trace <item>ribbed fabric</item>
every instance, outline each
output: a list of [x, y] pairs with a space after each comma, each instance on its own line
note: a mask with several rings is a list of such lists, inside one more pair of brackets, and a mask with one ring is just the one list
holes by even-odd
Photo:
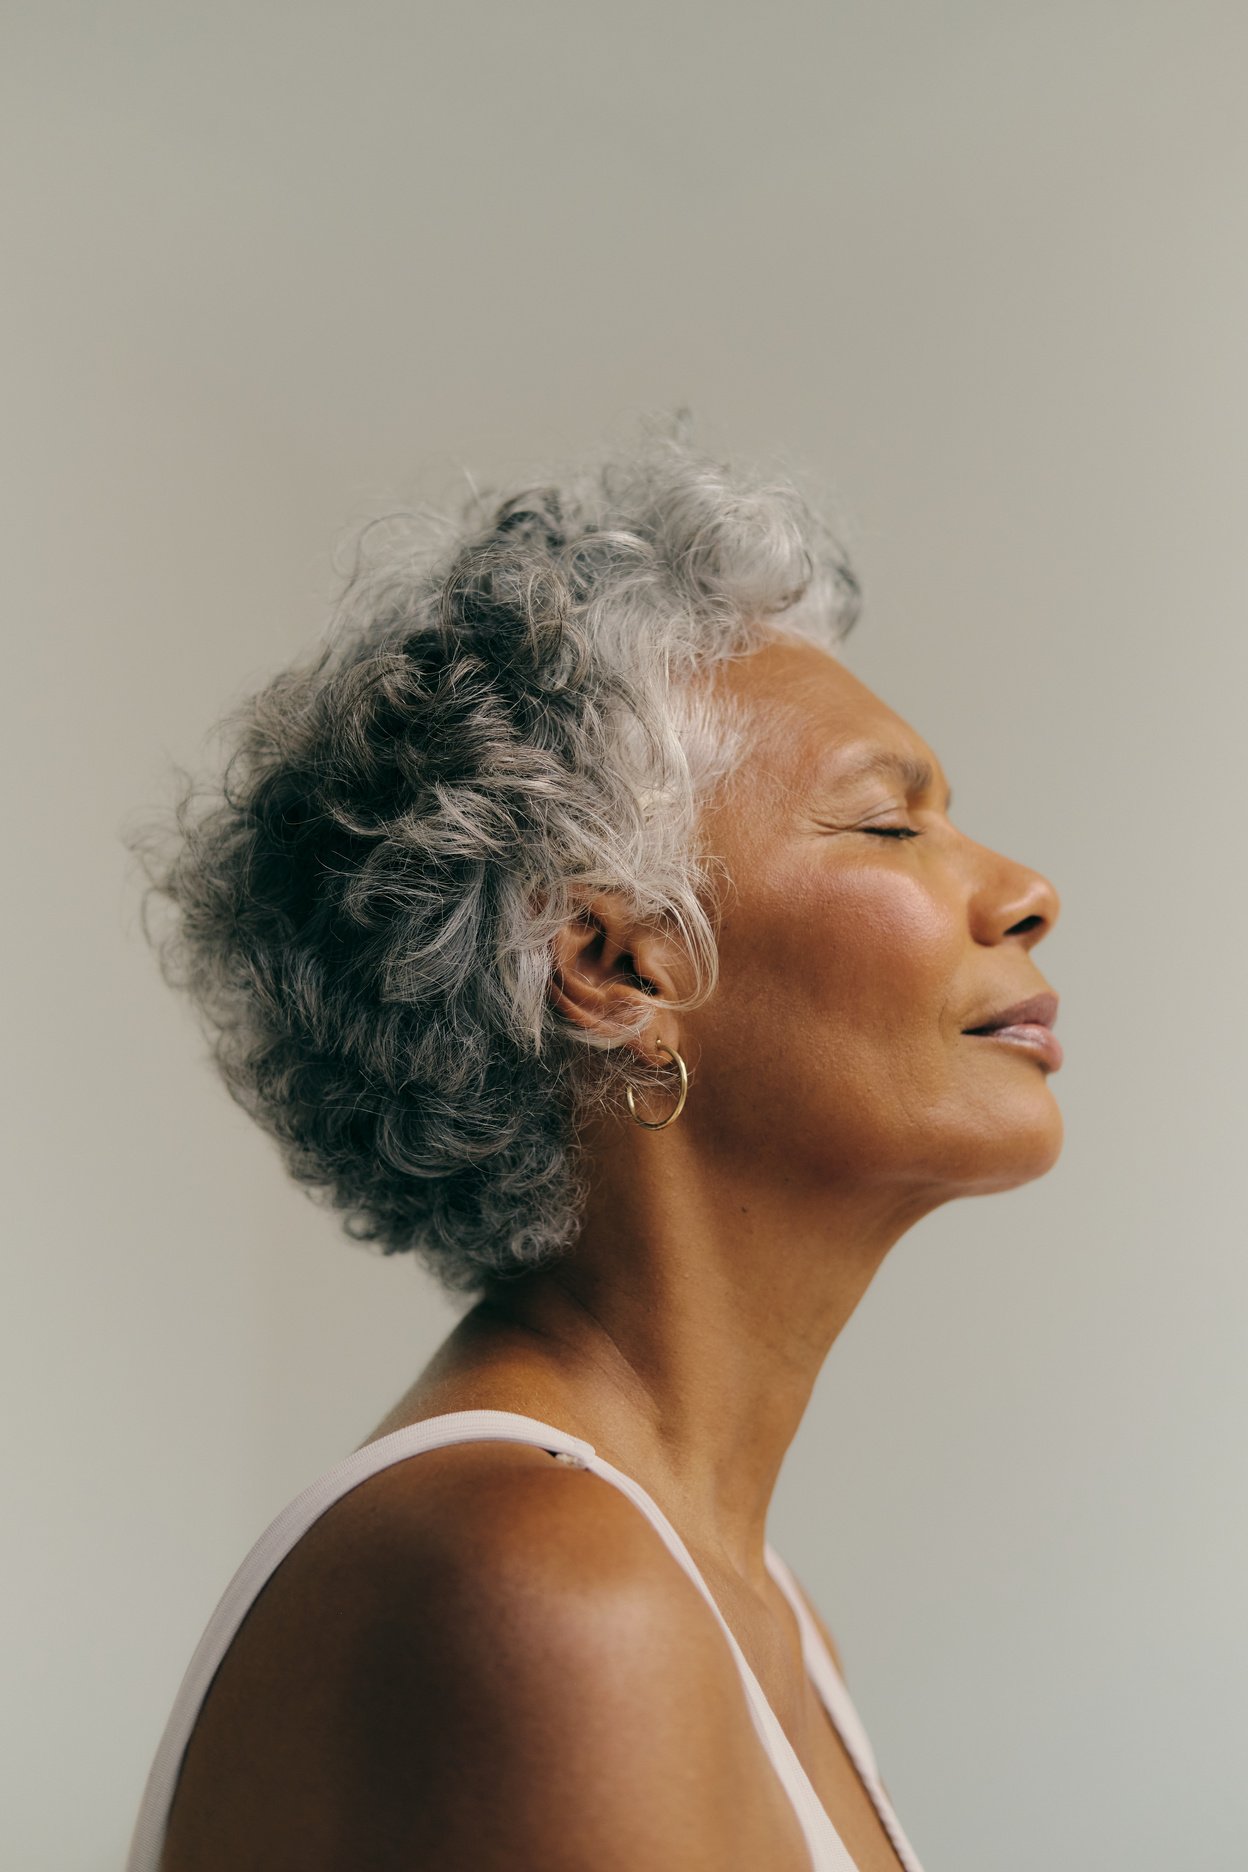
[[[400, 1429], [357, 1450], [313, 1482], [278, 1515], [253, 1546], [226, 1589], [187, 1668], [151, 1768], [134, 1830], [125, 1872], [158, 1872], [171, 1804], [183, 1757], [202, 1703], [231, 1642], [264, 1584], [306, 1531], [333, 1503], [385, 1467], [432, 1448], [480, 1440], [515, 1441], [542, 1448], [597, 1474], [623, 1492], [647, 1518], [708, 1603], [735, 1659], [755, 1729], [792, 1803], [810, 1854], [812, 1872], [855, 1872], [854, 1865], [749, 1664], [681, 1538], [651, 1497], [631, 1478], [597, 1455], [592, 1445], [542, 1421], [505, 1410], [474, 1410], [444, 1414]], [[764, 1551], [768, 1568], [798, 1620], [806, 1668], [907, 1872], [923, 1872], [883, 1790], [871, 1745], [793, 1575], [769, 1543]]]

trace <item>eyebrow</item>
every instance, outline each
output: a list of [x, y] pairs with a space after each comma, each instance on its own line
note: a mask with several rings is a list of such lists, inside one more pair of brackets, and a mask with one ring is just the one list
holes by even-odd
[[[881, 775], [895, 775], [901, 779], [910, 793], [929, 793], [936, 783], [933, 766], [924, 758], [895, 750], [872, 749], [832, 772], [832, 779], [838, 783], [847, 783], [857, 778]], [[952, 809], [953, 791], [949, 789], [945, 810]]]

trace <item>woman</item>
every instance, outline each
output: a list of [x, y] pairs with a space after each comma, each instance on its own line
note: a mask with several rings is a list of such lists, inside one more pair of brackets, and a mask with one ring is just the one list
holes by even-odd
[[1030, 954], [1059, 913], [1050, 882], [954, 828], [945, 774], [921, 736], [848, 671], [835, 652], [856, 617], [856, 586], [836, 544], [793, 489], [702, 460], [680, 436], [649, 432], [631, 453], [477, 510], [459, 531], [371, 529], [333, 634], [309, 665], [281, 675], [243, 709], [221, 799], [195, 814], [184, 799], [173, 850], [147, 846], [151, 886], [178, 914], [160, 944], [165, 971], [203, 1010], [229, 1090], [278, 1138], [291, 1172], [338, 1207], [350, 1235], [419, 1254], [472, 1307], [370, 1440], [293, 1503], [243, 1564], [189, 1670], [149, 1781], [130, 1872], [257, 1868], [713, 1872], [918, 1871], [841, 1678], [833, 1640], [766, 1537], [767, 1504], [823, 1362], [889, 1249], [917, 1220], [951, 1198], [1011, 1188], [1050, 1169], [1061, 1148], [1053, 997]]

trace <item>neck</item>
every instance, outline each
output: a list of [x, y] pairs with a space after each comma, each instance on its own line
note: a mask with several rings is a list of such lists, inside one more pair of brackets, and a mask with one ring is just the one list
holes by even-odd
[[547, 1400], [545, 1407], [653, 1494], [685, 1537], [756, 1585], [763, 1579], [767, 1513], [779, 1474], [827, 1355], [891, 1245], [918, 1216], [896, 1188], [837, 1192], [821, 1186], [805, 1203], [791, 1188], [760, 1202], [755, 1164], [737, 1178], [717, 1165], [713, 1192], [698, 1180], [696, 1163], [665, 1160], [667, 1175], [641, 1179], [623, 1155], [596, 1166], [582, 1232], [573, 1248], [544, 1271], [496, 1284], [452, 1336], [478, 1375], [483, 1362], [516, 1393]]

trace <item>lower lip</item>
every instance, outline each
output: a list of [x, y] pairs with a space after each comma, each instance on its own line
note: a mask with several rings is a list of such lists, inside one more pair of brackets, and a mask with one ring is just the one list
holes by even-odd
[[971, 1034], [967, 1036], [988, 1041], [1000, 1042], [1031, 1053], [1051, 1070], [1059, 1069], [1063, 1061], [1063, 1049], [1052, 1030], [1042, 1025], [1031, 1023], [997, 1029], [985, 1034]]

